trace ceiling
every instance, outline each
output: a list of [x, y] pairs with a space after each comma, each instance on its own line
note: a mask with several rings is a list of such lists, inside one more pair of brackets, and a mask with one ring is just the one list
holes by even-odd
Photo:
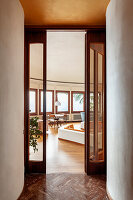
[[[47, 80], [69, 82], [78, 82], [83, 83], [85, 82], [84, 78], [85, 64], [85, 32], [47, 32]], [[43, 44], [39, 44], [35, 43], [37, 44], [31, 44], [30, 47], [30, 77], [33, 78], [42, 79], [43, 77]]]
[[74, 25], [88, 25], [86, 26], [93, 25], [105, 25], [105, 19], [106, 9], [108, 4], [110, 0], [20, 0], [21, 3], [23, 7], [25, 15], [25, 24], [28, 25], [44, 25], [48, 26], [55, 25], [69, 25], [67, 26]]
[[47, 79], [50, 80], [55, 80], [73, 82], [77, 82], [84, 83], [85, 59], [85, 33], [83, 32], [48, 32], [47, 35]]
[[[47, 80], [66, 82], [73, 82], [84, 83], [85, 81], [85, 32], [52, 32], [47, 31], [47, 60], [46, 64], [47, 70], [46, 68], [47, 74]], [[34, 43], [36, 44], [30, 44], [30, 78], [41, 79], [43, 79], [43, 44], [39, 43]], [[92, 49], [91, 48], [90, 53], [90, 54], [91, 75], [90, 80], [92, 84], [94, 81], [93, 76], [94, 70], [93, 72], [94, 62], [94, 50]], [[102, 66], [102, 58], [101, 54], [98, 54], [98, 66], [100, 71], [98, 71], [98, 79], [99, 83], [102, 83], [102, 71], [100, 70]]]

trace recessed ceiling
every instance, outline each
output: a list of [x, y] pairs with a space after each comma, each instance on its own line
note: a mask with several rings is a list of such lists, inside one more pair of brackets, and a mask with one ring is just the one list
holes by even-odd
[[28, 25], [44, 25], [48, 26], [55, 25], [105, 25], [105, 19], [106, 9], [110, 0], [20, 0], [21, 3], [23, 7], [25, 15], [25, 24]]

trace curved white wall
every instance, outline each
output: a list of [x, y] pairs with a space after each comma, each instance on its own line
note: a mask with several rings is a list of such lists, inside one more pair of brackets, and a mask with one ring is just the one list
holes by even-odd
[[107, 10], [107, 188], [109, 193], [114, 200], [133, 200], [133, 0], [112, 0]]
[[24, 179], [24, 143], [23, 139], [24, 137], [23, 133], [24, 125], [24, 16], [22, 8], [18, 0], [1, 0], [0, 3], [0, 200], [16, 200], [22, 191], [23, 187]]

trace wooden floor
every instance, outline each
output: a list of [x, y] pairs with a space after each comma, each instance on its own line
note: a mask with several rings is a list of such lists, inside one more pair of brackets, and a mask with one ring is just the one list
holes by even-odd
[[106, 193], [106, 185], [105, 176], [101, 175], [102, 176], [88, 176], [84, 174], [80, 174], [56, 173], [57, 174], [37, 175], [28, 175], [26, 178], [25, 184], [23, 192], [18, 200], [108, 200]]
[[[80, 144], [72, 142], [59, 139], [58, 138], [58, 128], [56, 127], [49, 127], [49, 131], [48, 129], [49, 134], [47, 135], [46, 144], [46, 170], [47, 174], [50, 173], [70, 172], [71, 173], [83, 173], [84, 171], [84, 155], [85, 145]], [[30, 160], [32, 160], [39, 161], [43, 159], [43, 138], [41, 135], [41, 137], [38, 141], [38, 146], [37, 144], [38, 151], [34, 153], [33, 149], [34, 148], [30, 147]], [[77, 126], [79, 125], [80, 127], [80, 123], [72, 123]]]
[[41, 174], [37, 174], [27, 175], [25, 181], [24, 189], [19, 199], [17, 200], [108, 200], [106, 193], [106, 178], [104, 175], [96, 176], [87, 176], [84, 172], [84, 145], [80, 145], [75, 143], [70, 142], [61, 140], [58, 140], [58, 130], [50, 127], [49, 134], [47, 137], [47, 175]]
[[62, 172], [77, 173], [84, 173], [84, 145], [79, 144], [71, 142], [58, 139], [58, 131], [57, 127], [55, 128], [49, 128], [49, 133], [47, 137], [46, 150], [46, 161], [47, 159], [46, 168], [47, 174], [50, 173], [58, 173]]

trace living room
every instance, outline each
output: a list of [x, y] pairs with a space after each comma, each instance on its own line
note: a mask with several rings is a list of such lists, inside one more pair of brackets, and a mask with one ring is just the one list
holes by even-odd
[[[85, 130], [84, 132], [85, 108], [85, 31], [78, 32], [58, 31], [57, 32], [49, 31], [47, 33], [47, 68], [46, 103], [46, 157], [47, 173], [56, 172], [84, 172]], [[44, 100], [43, 85], [43, 45], [38, 43], [30, 44], [30, 131], [28, 132], [33, 133], [33, 120], [36, 120], [38, 126], [36, 130], [37, 137], [31, 137], [30, 144], [29, 159], [32, 161], [39, 161], [43, 160], [43, 104]]]

